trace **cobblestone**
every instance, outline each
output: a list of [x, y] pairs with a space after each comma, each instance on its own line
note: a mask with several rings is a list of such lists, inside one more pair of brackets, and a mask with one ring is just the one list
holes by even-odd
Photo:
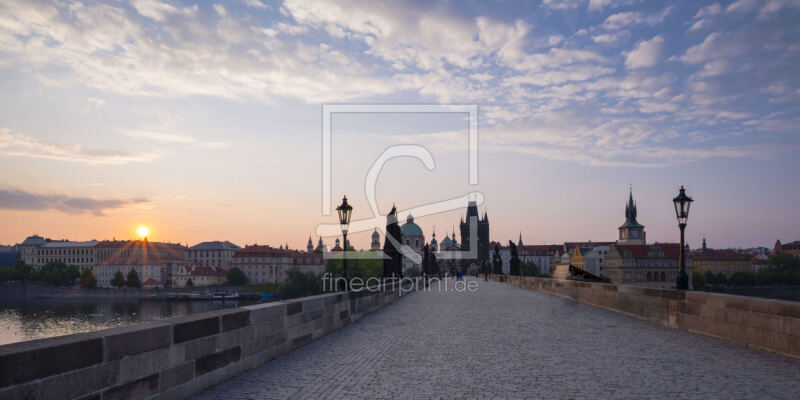
[[684, 398], [709, 399], [800, 398], [800, 361], [711, 338], [668, 328], [540, 292], [526, 290], [502, 283], [481, 281], [476, 293], [430, 291], [415, 293], [353, 324], [196, 396], [198, 400], [341, 398], [400, 399], [493, 399], [542, 398], [549, 399]]

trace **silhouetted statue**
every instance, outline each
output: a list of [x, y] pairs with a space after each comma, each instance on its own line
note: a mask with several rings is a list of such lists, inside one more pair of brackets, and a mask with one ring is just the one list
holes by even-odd
[[383, 250], [388, 259], [384, 259], [384, 265], [383, 272], [385, 278], [392, 277], [402, 278], [402, 256], [398, 248], [396, 248], [391, 239], [400, 246], [402, 238], [400, 226], [398, 225], [396, 207], [394, 206], [387, 216], [386, 235]]
[[499, 247], [496, 243], [492, 260], [493, 268], [492, 274], [503, 274], [502, 269], [502, 259], [499, 252], [500, 251]]

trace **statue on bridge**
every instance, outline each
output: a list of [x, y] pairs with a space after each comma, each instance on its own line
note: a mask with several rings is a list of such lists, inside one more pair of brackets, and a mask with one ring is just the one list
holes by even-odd
[[398, 224], [396, 207], [393, 204], [393, 208], [387, 216], [386, 235], [383, 250], [384, 254], [389, 257], [383, 260], [383, 274], [384, 278], [388, 278], [393, 277], [398, 278], [402, 278], [402, 255], [399, 250], [395, 245], [401, 246], [402, 235], [401, 230]]

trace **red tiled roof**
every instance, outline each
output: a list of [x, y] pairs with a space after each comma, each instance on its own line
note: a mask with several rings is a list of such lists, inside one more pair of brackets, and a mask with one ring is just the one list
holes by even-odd
[[188, 248], [179, 244], [166, 243], [160, 242], [153, 242], [142, 240], [105, 240], [97, 243], [94, 247], [97, 248], [121, 248], [126, 247], [135, 248], [144, 246], [154, 248], [160, 248], [176, 250], [184, 250]]
[[145, 282], [142, 283], [143, 286], [153, 286], [162, 285], [162, 282], [159, 281], [152, 278], [148, 278]]
[[625, 257], [628, 252], [633, 258], [647, 258], [647, 256], [657, 245], [664, 254], [664, 258], [673, 259], [679, 258], [680, 248], [680, 243], [658, 243], [656, 244], [635, 245], [627, 244], [614, 244], [613, 247], [617, 249], [621, 256]]
[[191, 273], [192, 275], [201, 276], [225, 276], [226, 272], [221, 269], [213, 267], [201, 266], [196, 266], [192, 268]]
[[590, 241], [586, 242], [564, 242], [564, 246], [568, 251], [572, 251], [574, 247], [589, 247], [604, 246], [608, 246], [616, 244], [616, 242], [595, 242]]
[[693, 260], [720, 260], [749, 261], [753, 258], [752, 254], [744, 253], [739, 253], [732, 250], [724, 250], [706, 249], [698, 252], [693, 255]]
[[[295, 264], [301, 264], [298, 260], [303, 260], [308, 259], [315, 260], [320, 264], [323, 257], [322, 253], [314, 252], [307, 252], [295, 250], [276, 249], [270, 246], [262, 246], [254, 245], [252, 246], [247, 246], [243, 249], [236, 251], [233, 256], [233, 259], [247, 257], [291, 258]], [[312, 261], [311, 264], [316, 263]]]
[[119, 257], [105, 260], [102, 264], [103, 266], [114, 265], [159, 265], [167, 263], [177, 263], [181, 262], [185, 263], [187, 261], [181, 260], [169, 259], [165, 259], [158, 257], [154, 256], [146, 259], [139, 257]]

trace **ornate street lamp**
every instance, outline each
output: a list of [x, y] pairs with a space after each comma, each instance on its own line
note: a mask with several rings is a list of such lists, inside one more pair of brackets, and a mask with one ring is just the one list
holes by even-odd
[[681, 186], [678, 196], [673, 199], [673, 201], [680, 230], [680, 251], [679, 259], [680, 269], [676, 284], [676, 289], [681, 290], [688, 290], [688, 284], [689, 280], [685, 268], [685, 254], [684, 233], [688, 218], [690, 206], [693, 201], [693, 199], [685, 194], [685, 190], [683, 186]]
[[347, 267], [347, 258], [346, 254], [348, 242], [347, 241], [347, 234], [353, 207], [347, 203], [347, 197], [344, 195], [342, 203], [336, 210], [337, 210], [343, 235], [343, 251], [342, 255], [343, 267], [344, 289], [345, 291], [349, 290]]

